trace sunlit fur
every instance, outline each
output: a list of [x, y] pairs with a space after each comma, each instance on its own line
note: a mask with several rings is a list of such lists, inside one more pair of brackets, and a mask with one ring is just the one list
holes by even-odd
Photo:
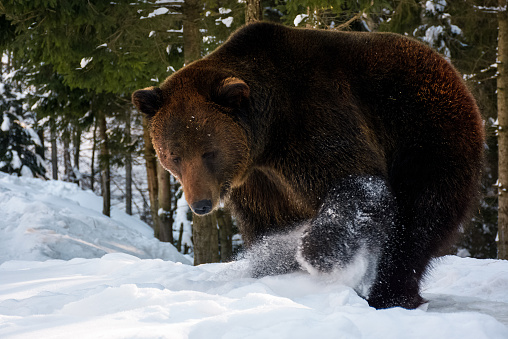
[[240, 186], [245, 179], [249, 161], [249, 149], [245, 132], [227, 113], [228, 109], [213, 102], [205, 96], [195, 94], [197, 89], [188, 90], [193, 87], [198, 89], [201, 84], [198, 77], [190, 70], [173, 82], [171, 78], [160, 88], [170, 93], [164, 100], [164, 106], [150, 121], [153, 144], [161, 164], [177, 178], [182, 184], [185, 196], [191, 206], [195, 202], [205, 199], [211, 199], [214, 209], [229, 194], [232, 188]]

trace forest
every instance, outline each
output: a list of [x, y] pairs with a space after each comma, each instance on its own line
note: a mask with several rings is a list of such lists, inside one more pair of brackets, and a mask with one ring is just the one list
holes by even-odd
[[192, 216], [183, 199], [179, 184], [158, 163], [143, 117], [135, 109], [130, 100], [133, 90], [157, 85], [177, 70], [212, 51], [240, 26], [253, 21], [269, 21], [291, 26], [348, 31], [395, 32], [420, 40], [437, 50], [459, 70], [475, 97], [482, 112], [487, 136], [485, 165], [477, 211], [462, 228], [462, 235], [452, 253], [462, 256], [508, 259], [508, 196], [502, 183], [508, 184], [508, 103], [507, 80], [508, 15], [505, 0], [327, 0], [124, 0], [110, 1], [41, 0], [29, 1], [3, 0], [0, 4], [0, 45], [1, 53], [0, 106], [2, 117], [0, 131], [0, 171], [15, 175], [72, 182], [103, 197], [103, 214], [109, 215], [113, 204], [149, 223], [159, 241], [172, 243], [181, 253], [194, 255], [194, 264], [229, 261], [242, 245], [234, 221], [226, 209], [204, 217]]

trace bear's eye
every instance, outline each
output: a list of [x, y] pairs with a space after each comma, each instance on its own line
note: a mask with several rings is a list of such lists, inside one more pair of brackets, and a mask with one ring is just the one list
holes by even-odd
[[181, 161], [181, 158], [179, 157], [176, 157], [172, 158], [173, 163], [177, 165], [179, 165]]
[[202, 158], [205, 159], [210, 160], [215, 158], [216, 153], [212, 151], [213, 152], [207, 152], [202, 155]]

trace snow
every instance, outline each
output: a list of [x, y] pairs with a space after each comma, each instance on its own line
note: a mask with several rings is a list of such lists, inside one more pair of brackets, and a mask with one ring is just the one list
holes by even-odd
[[295, 17], [294, 22], [294, 26], [296, 27], [309, 16], [305, 14], [299, 14]]
[[9, 117], [5, 114], [3, 114], [3, 120], [0, 129], [4, 132], [6, 132], [10, 130], [11, 125]]
[[22, 162], [17, 151], [13, 150], [12, 151], [12, 156], [11, 165], [13, 169], [18, 169], [22, 167], [20, 166], [23, 166]]
[[11, 261], [0, 266], [0, 337], [5, 338], [64, 338], [70, 333], [77, 338], [279, 338], [308, 338], [319, 334], [319, 338], [507, 338], [508, 328], [493, 317], [483, 313], [507, 314], [508, 263], [504, 262], [446, 257], [437, 269], [440, 278], [429, 284], [425, 296], [431, 300], [428, 310], [406, 310], [398, 308], [377, 311], [373, 309], [349, 287], [335, 283], [331, 277], [312, 276], [302, 273], [256, 279], [248, 277], [245, 262], [203, 265], [195, 267], [160, 260], [148, 259], [142, 260], [126, 254], [109, 254], [99, 259], [79, 259], [41, 262]]
[[183, 0], [158, 0], [154, 2], [157, 4], [169, 4], [182, 3], [185, 1]]
[[443, 11], [447, 4], [446, 1], [442, 0], [434, 0], [432, 1], [427, 1], [425, 5], [426, 11], [430, 12], [434, 14], [438, 13], [439, 12], [443, 12]]
[[499, 7], [491, 6], [478, 6], [474, 5], [473, 7], [481, 11], [483, 11], [486, 13], [497, 13], [508, 10], [507, 9], [507, 6], [497, 6]]
[[[178, 14], [180, 13], [170, 12], [169, 8], [161, 7], [156, 9], [155, 10], [148, 14], [148, 16], [143, 16], [139, 18], [142, 19], [152, 18], [159, 15], [172, 14]], [[175, 3], [179, 2], [181, 1], [171, 1]], [[167, 2], [160, 2], [160, 4], [165, 3], [169, 3]]]
[[161, 15], [165, 14], [169, 12], [169, 9], [163, 7], [155, 10], [147, 16], [149, 17], [149, 18], [154, 16]]
[[[41, 141], [39, 137], [35, 131], [28, 125], [22, 117], [18, 115], [13, 113], [16, 117], [17, 118], [16, 123], [18, 123], [24, 130], [28, 135], [30, 138], [36, 145], [41, 146]], [[11, 111], [13, 109], [12, 105], [11, 107]]]
[[74, 184], [57, 181], [45, 181], [38, 179], [11, 176], [0, 172], [0, 214], [2, 218], [0, 225], [0, 263], [9, 260], [26, 260], [71, 259], [76, 257], [91, 258], [101, 257], [107, 253], [122, 252], [144, 258], [161, 258], [167, 260], [189, 263], [188, 259], [179, 254], [172, 245], [161, 243], [153, 237], [153, 230], [139, 219], [134, 218], [115, 208], [112, 209], [112, 219], [102, 215], [102, 199], [89, 191], [84, 191]]
[[375, 310], [335, 273], [311, 275], [302, 271], [285, 275], [251, 278], [251, 261], [243, 259], [228, 263], [193, 266], [182, 264], [187, 259], [178, 254], [171, 245], [160, 243], [153, 238], [151, 229], [135, 218], [113, 209], [111, 219], [101, 215], [102, 199], [72, 184], [29, 178], [20, 178], [0, 173], [0, 210], [2, 214], [0, 248], [0, 338], [67, 338], [71, 333], [73, 338], [235, 338], [364, 338], [389, 338], [508, 339], [508, 262], [501, 260], [483, 260], [447, 256], [435, 262], [434, 269], [423, 287], [423, 296], [429, 301], [427, 309], [407, 310], [399, 308]]
[[422, 39], [430, 45], [433, 45], [439, 39], [439, 35], [443, 33], [443, 27], [441, 26], [432, 26], [428, 28], [425, 33], [425, 37]]
[[450, 24], [451, 32], [454, 34], [458, 35], [462, 35], [462, 30], [457, 26], [452, 24], [451, 26]]
[[181, 227], [183, 232], [182, 237], [182, 246], [186, 246], [191, 247], [192, 245], [192, 229], [191, 222], [187, 218], [187, 214], [189, 211], [189, 207], [185, 199], [184, 193], [177, 201], [177, 206], [174, 217], [174, 222], [175, 228], [173, 231], [173, 235], [174, 239], [178, 239], [180, 230]]
[[217, 19], [216, 18], [217, 25], [220, 22], [222, 22], [225, 26], [229, 28], [233, 22], [233, 17], [229, 16], [231, 17], [228, 17], [224, 19], [221, 18]]
[[228, 8], [226, 8], [220, 7], [222, 8], [218, 8], [220, 9], [218, 10], [220, 14], [228, 14], [232, 12], [232, 10]]
[[93, 59], [93, 57], [88, 57], [90, 58], [82, 58], [80, 62], [80, 66], [83, 70]]
[[22, 166], [20, 173], [21, 176], [24, 177], [32, 177], [34, 176], [32, 170], [27, 166]]

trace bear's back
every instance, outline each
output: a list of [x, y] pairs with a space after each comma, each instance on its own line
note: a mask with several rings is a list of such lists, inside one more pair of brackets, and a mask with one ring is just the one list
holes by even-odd
[[[276, 92], [279, 101], [278, 114], [294, 114], [302, 108], [301, 102], [328, 101], [331, 106], [343, 108], [340, 101], [347, 97], [349, 102], [357, 106], [372, 124], [382, 123], [389, 128], [395, 126], [396, 130], [388, 131], [394, 136], [400, 135], [400, 142], [405, 142], [405, 136], [418, 139], [428, 139], [429, 134], [438, 139], [454, 140], [459, 143], [471, 138], [470, 130], [477, 134], [476, 143], [480, 143], [483, 138], [481, 116], [474, 100], [459, 74], [449, 62], [429, 47], [413, 39], [391, 33], [345, 32], [292, 28], [270, 23], [254, 23], [243, 27], [236, 32], [217, 50], [205, 58], [224, 68], [231, 70], [247, 81], [255, 97], [257, 92]], [[425, 131], [421, 130], [422, 125], [414, 121], [424, 121]], [[325, 117], [333, 120], [339, 117]], [[318, 112], [313, 110], [313, 116]]]

